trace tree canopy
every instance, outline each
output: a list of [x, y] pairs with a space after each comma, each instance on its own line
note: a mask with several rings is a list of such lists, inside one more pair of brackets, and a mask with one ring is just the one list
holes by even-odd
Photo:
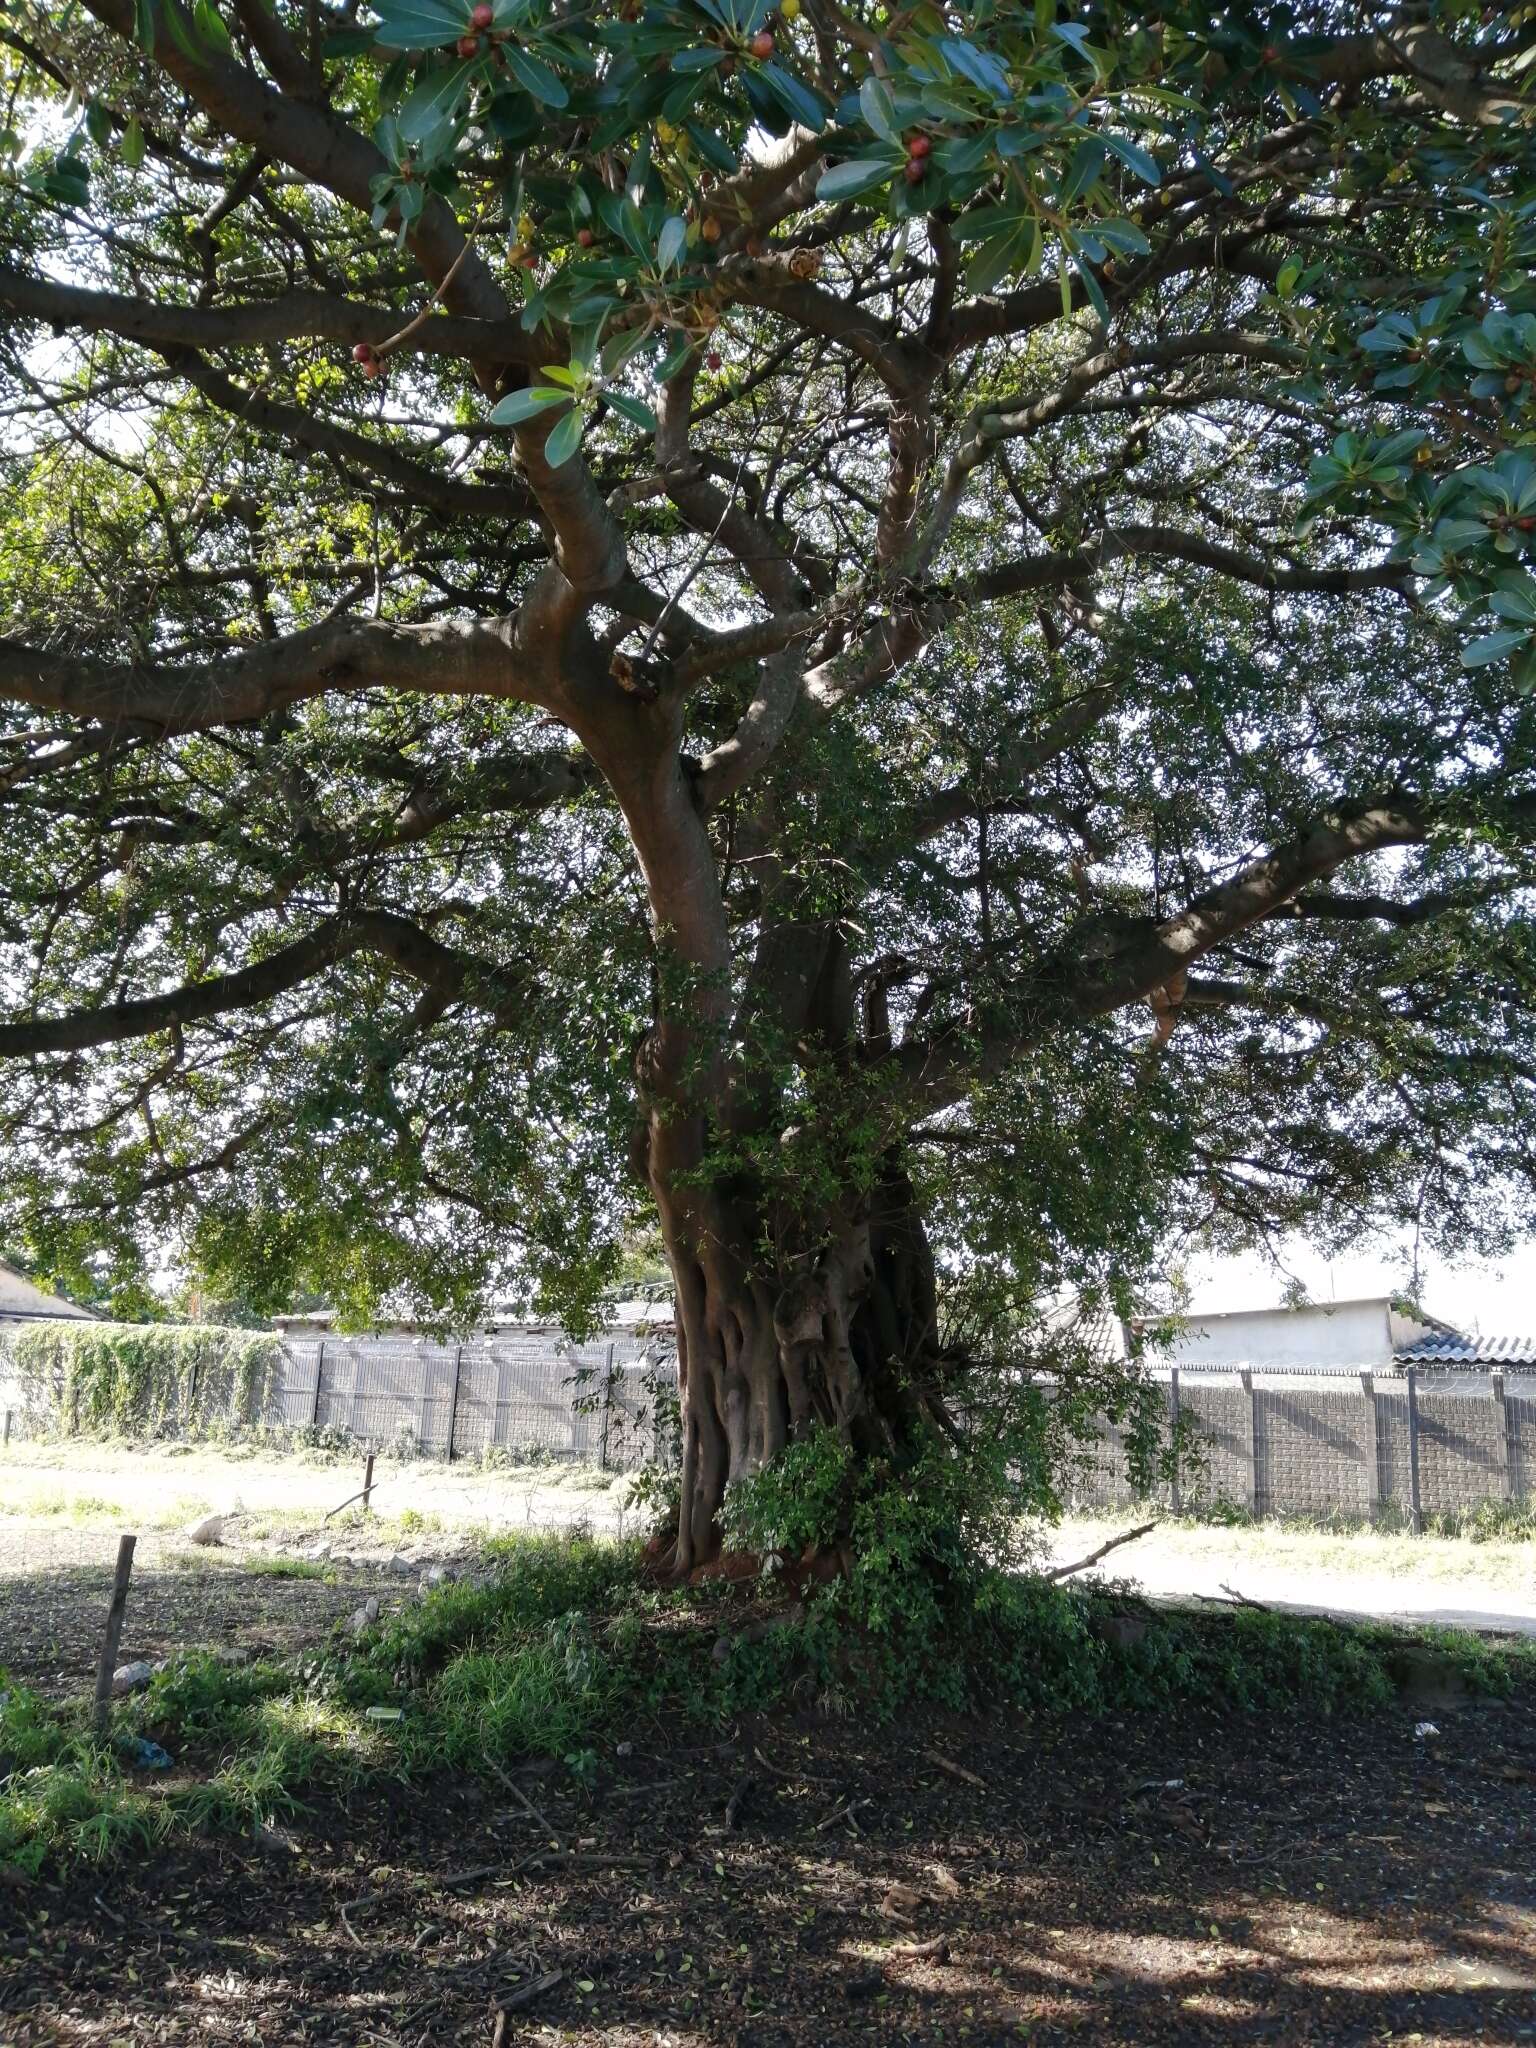
[[1451, 1247], [1498, 1248], [1536, 1214], [1531, 894], [1536, 826], [1536, 158], [1529, 95], [1536, 11], [1473, 6], [873, 5], [864, 0], [375, 0], [94, 0], [62, 11], [10, 0], [0, 15], [6, 82], [0, 328], [0, 992], [0, 1229], [59, 1277], [105, 1247], [124, 1289], [174, 1240], [200, 1274], [259, 1307], [316, 1285], [359, 1314], [402, 1294], [450, 1321], [508, 1289], [578, 1321], [613, 1271], [624, 1229], [657, 1212], [678, 1287], [685, 1377], [684, 1563], [707, 1550], [723, 1486], [819, 1418], [868, 1448], [953, 1423], [945, 1388], [1047, 1294], [1123, 1288], [1181, 1231], [1240, 1242], [1299, 1225], [1338, 1239], [1389, 1222]]

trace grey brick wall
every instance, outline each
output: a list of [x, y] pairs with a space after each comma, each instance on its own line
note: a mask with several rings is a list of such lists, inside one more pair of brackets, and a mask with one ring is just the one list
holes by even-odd
[[274, 1379], [264, 1419], [270, 1426], [334, 1428], [377, 1446], [404, 1443], [429, 1456], [476, 1456], [495, 1448], [514, 1458], [533, 1454], [607, 1464], [611, 1469], [631, 1469], [669, 1454], [676, 1365], [669, 1355], [656, 1361], [642, 1339], [628, 1335], [576, 1346], [561, 1343], [557, 1333], [533, 1332], [462, 1345], [440, 1345], [406, 1339], [362, 1338], [290, 1339], [284, 1345], [284, 1368]]
[[[1411, 1513], [1412, 1483], [1408, 1385], [1404, 1376], [1380, 1376], [1371, 1384], [1340, 1374], [1308, 1383], [1293, 1375], [1199, 1374], [1183, 1371], [1177, 1379], [1178, 1412], [1199, 1432], [1193, 1456], [1180, 1466], [1179, 1504], [1196, 1508], [1225, 1503], [1264, 1514], [1364, 1517], [1383, 1511]], [[1490, 1500], [1529, 1500], [1536, 1494], [1536, 1380], [1509, 1375], [1501, 1402], [1493, 1374], [1465, 1372], [1416, 1377], [1419, 1501], [1422, 1514], [1465, 1511]], [[1068, 1490], [1078, 1506], [1122, 1506], [1132, 1498], [1117, 1433], [1106, 1429]]]

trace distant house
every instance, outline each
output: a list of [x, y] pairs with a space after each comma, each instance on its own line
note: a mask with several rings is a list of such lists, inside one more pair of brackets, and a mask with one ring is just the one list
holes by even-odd
[[0, 1259], [0, 1331], [34, 1322], [66, 1320], [99, 1320], [93, 1312], [40, 1289], [14, 1267]]
[[[1216, 1313], [1193, 1310], [1182, 1317], [1174, 1343], [1155, 1354], [1154, 1365], [1195, 1370], [1255, 1370], [1297, 1373], [1395, 1373], [1410, 1365], [1435, 1369], [1536, 1370], [1536, 1337], [1468, 1337], [1430, 1316], [1406, 1312], [1389, 1296], [1346, 1301]], [[1150, 1325], [1150, 1318], [1126, 1326], [1127, 1345], [1134, 1343]]]

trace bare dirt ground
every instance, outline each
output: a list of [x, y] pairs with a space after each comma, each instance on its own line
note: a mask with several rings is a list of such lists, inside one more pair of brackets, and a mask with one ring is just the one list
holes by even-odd
[[[84, 1688], [94, 1671], [119, 1534], [131, 1529], [138, 1539], [121, 1659], [150, 1661], [190, 1648], [241, 1648], [256, 1654], [284, 1654], [315, 1643], [372, 1595], [387, 1608], [413, 1596], [423, 1570], [463, 1558], [487, 1536], [585, 1522], [618, 1535], [641, 1524], [626, 1507], [628, 1481], [573, 1465], [496, 1470], [377, 1460], [372, 1513], [355, 1506], [325, 1518], [362, 1485], [361, 1462], [151, 1444], [137, 1447], [78, 1442], [14, 1446], [0, 1459], [0, 1670], [53, 1696]], [[189, 1543], [184, 1529], [209, 1513], [230, 1514], [222, 1543], [210, 1549]]]
[[[1336, 1615], [1466, 1627], [1488, 1632], [1536, 1635], [1536, 1542], [1513, 1540], [1488, 1541], [1356, 1531], [1336, 1534], [1273, 1523], [1233, 1527], [1166, 1521], [1151, 1534], [1112, 1552], [1098, 1569], [1102, 1577], [1133, 1580], [1153, 1599], [1221, 1598], [1224, 1585], [1271, 1606]], [[1053, 1560], [1064, 1564], [1086, 1556], [1114, 1534], [1151, 1518], [1146, 1512], [1068, 1520], [1051, 1534]]]
[[[1067, 1730], [927, 1719], [870, 1735], [845, 1722], [743, 1725], [721, 1752], [671, 1749], [659, 1729], [636, 1727], [630, 1756], [606, 1755], [587, 1791], [553, 1762], [519, 1779], [539, 1818], [496, 1789], [461, 1781], [362, 1792], [251, 1841], [192, 1847], [55, 1884], [0, 1892], [0, 2038], [12, 2048], [267, 2043], [332, 2048], [490, 2048], [496, 2004], [526, 1995], [504, 2038], [567, 2048], [840, 2048], [840, 2044], [1222, 2044], [1420, 2045], [1536, 2040], [1536, 1731], [1527, 1705], [1442, 1715], [1440, 1736], [1416, 1738], [1411, 1707], [1353, 1721], [1296, 1720], [1279, 1703], [1240, 1720], [1108, 1721]], [[724, 1809], [746, 1779], [733, 1829]]]
[[[526, 1995], [505, 2040], [580, 2048], [836, 2048], [890, 2043], [1345, 2044], [1536, 2041], [1536, 1721], [1530, 1703], [1434, 1710], [1437, 1734], [1416, 1734], [1424, 1708], [1402, 1704], [1364, 1721], [1299, 1718], [1279, 1699], [1262, 1715], [1102, 1721], [1067, 1730], [1003, 1717], [976, 1724], [927, 1715], [872, 1732], [847, 1722], [776, 1721], [738, 1727], [722, 1749], [677, 1749], [661, 1727], [635, 1727], [627, 1754], [604, 1752], [585, 1787], [555, 1758], [519, 1776], [523, 1799], [457, 1777], [424, 1787], [379, 1782], [246, 1840], [189, 1845], [48, 1883], [0, 1886], [0, 2040], [7, 2048], [274, 2043], [331, 2048], [490, 2048], [496, 2005]], [[574, 1473], [490, 1474], [404, 1467], [393, 1515], [319, 1521], [360, 1480], [352, 1465], [155, 1456], [78, 1445], [50, 1465], [37, 1447], [1, 1467], [0, 1562], [0, 1664], [50, 1692], [79, 1691], [93, 1671], [116, 1532], [130, 1515], [143, 1531], [121, 1655], [152, 1657], [198, 1643], [285, 1651], [322, 1637], [371, 1591], [387, 1605], [412, 1597], [419, 1569], [544, 1506], [567, 1521], [617, 1495]], [[1335, 1573], [1365, 1539], [1307, 1536], [1310, 1552], [1275, 1551], [1284, 1532], [1169, 1527], [1105, 1561], [1106, 1573], [1154, 1563], [1192, 1584], [1197, 1565], [1258, 1596], [1262, 1557]], [[1491, 1582], [1526, 1568], [1522, 1545], [1418, 1546], [1418, 1577], [1387, 1569], [1400, 1555], [1385, 1538], [1371, 1571], [1460, 1603], [1465, 1548]], [[193, 1550], [180, 1523], [238, 1499], [246, 1511], [224, 1550]], [[1092, 1521], [1059, 1532], [1059, 1556], [1085, 1555], [1114, 1525]]]
[[[168, 1443], [120, 1444], [79, 1439], [55, 1443], [13, 1444], [0, 1453], [0, 1516], [70, 1520], [79, 1525], [174, 1529], [203, 1515], [240, 1509], [242, 1542], [280, 1541], [287, 1534], [308, 1529], [363, 1484], [361, 1454], [330, 1455]], [[570, 1464], [496, 1468], [428, 1461], [395, 1461], [376, 1458], [372, 1501], [376, 1531], [382, 1538], [449, 1527], [503, 1532], [525, 1526], [559, 1527], [576, 1518], [614, 1527], [625, 1519], [630, 1482], [623, 1476]]]

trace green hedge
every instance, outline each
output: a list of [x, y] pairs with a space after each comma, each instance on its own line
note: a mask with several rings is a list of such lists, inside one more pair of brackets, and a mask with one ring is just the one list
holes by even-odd
[[0, 1339], [0, 1379], [13, 1382], [31, 1428], [67, 1433], [219, 1435], [261, 1422], [271, 1379], [282, 1355], [276, 1336], [217, 1326], [132, 1324], [62, 1321], [31, 1324]]

